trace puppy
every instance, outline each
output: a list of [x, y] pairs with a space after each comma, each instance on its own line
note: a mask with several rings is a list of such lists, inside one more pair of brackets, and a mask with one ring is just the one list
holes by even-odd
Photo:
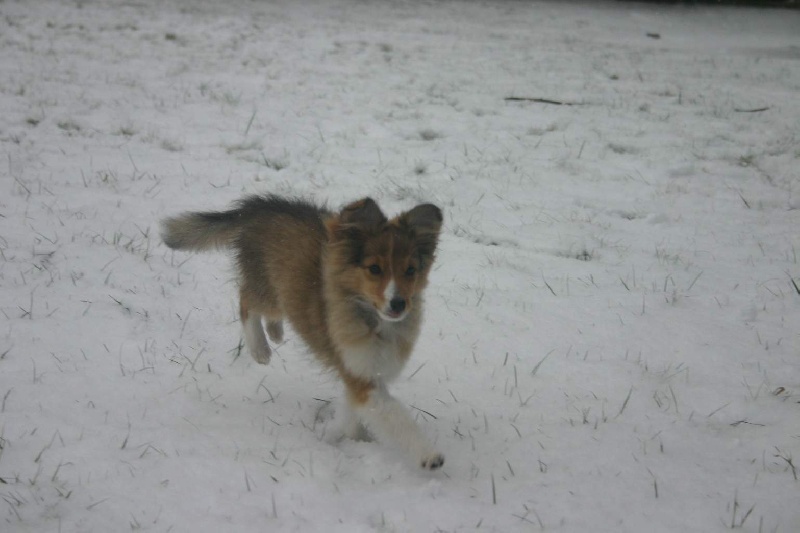
[[427, 441], [406, 409], [387, 391], [387, 384], [397, 377], [407, 362], [419, 333], [422, 316], [423, 294], [434, 259], [443, 218], [439, 207], [424, 203], [389, 220], [371, 198], [361, 199], [335, 213], [304, 201], [273, 196], [248, 196], [229, 211], [187, 213], [162, 221], [162, 239], [172, 249], [201, 251], [216, 248], [231, 248], [235, 251], [240, 281], [240, 314], [247, 348], [258, 363], [267, 365], [272, 355], [261, 320], [266, 319], [266, 332], [274, 343], [282, 342], [284, 318], [288, 320], [323, 365], [337, 373], [346, 388], [346, 403], [338, 434], [355, 439], [366, 428], [379, 442], [392, 443], [416, 460], [423, 469], [434, 470], [444, 465], [444, 457]]

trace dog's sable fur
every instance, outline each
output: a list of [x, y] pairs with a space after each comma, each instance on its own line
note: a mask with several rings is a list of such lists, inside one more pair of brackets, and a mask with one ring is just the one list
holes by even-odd
[[274, 196], [253, 196], [243, 199], [230, 211], [189, 213], [163, 220], [162, 237], [169, 248], [198, 251], [229, 246], [235, 250], [240, 280], [240, 312], [246, 344], [257, 363], [268, 364], [271, 354], [261, 320], [266, 318], [268, 335], [274, 343], [283, 340], [283, 319], [287, 318], [322, 363], [337, 373], [345, 385], [347, 403], [334, 438], [359, 436], [365, 428], [379, 440], [396, 444], [427, 469], [438, 469], [445, 460], [425, 439], [405, 408], [387, 392], [386, 385], [400, 373], [418, 336], [422, 313], [422, 295], [435, 255], [442, 219], [441, 209], [431, 204], [422, 204], [389, 220], [371, 198], [364, 198], [333, 212], [298, 199], [287, 199]]

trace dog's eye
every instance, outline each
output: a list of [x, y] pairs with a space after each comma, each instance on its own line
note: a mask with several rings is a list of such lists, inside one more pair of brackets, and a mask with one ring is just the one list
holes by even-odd
[[405, 274], [407, 276], [412, 276], [416, 273], [416, 269], [414, 266], [410, 266], [406, 269]]
[[379, 265], [375, 264], [368, 266], [368, 268], [370, 273], [374, 275], [379, 275], [383, 272], [382, 271]]

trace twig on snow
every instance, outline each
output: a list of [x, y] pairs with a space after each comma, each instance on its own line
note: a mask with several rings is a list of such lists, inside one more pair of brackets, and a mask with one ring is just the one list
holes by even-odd
[[551, 99], [534, 97], [518, 97], [513, 96], [509, 97], [505, 97], [504, 100], [506, 101], [519, 102], [528, 102], [555, 105], [571, 106], [578, 105], [583, 105], [582, 103], [574, 102], [560, 101]]

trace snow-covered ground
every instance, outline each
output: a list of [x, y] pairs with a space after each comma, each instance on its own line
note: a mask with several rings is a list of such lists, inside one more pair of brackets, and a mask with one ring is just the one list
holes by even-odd
[[[800, 12], [606, 3], [310, 0], [38, 1], [4, 0], [0, 5], [0, 526], [2, 531], [607, 531], [800, 531], [800, 144]], [[446, 225], [428, 296], [427, 319], [413, 359], [393, 389], [448, 458], [442, 472], [424, 474], [387, 446], [361, 442], [325, 443], [326, 420], [316, 413], [341, 391], [290, 331], [267, 368], [240, 352], [235, 282], [228, 256], [172, 253], [158, 239], [158, 219], [189, 209], [216, 209], [255, 191], [304, 196], [337, 205], [370, 194], [391, 214], [428, 200], [444, 208]]]

